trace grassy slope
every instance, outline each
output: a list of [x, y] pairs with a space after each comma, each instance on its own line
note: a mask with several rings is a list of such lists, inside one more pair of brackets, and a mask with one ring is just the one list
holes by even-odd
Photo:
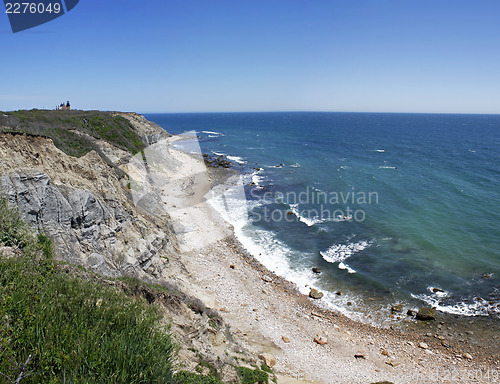
[[90, 111], [70, 111], [40, 110], [34, 109], [0, 113], [0, 127], [5, 126], [4, 130], [29, 133], [51, 137], [57, 147], [69, 155], [79, 157], [96, 148], [90, 141], [71, 131], [76, 130], [111, 143], [134, 154], [142, 150], [145, 146], [128, 120], [120, 116], [113, 116], [112, 112]]

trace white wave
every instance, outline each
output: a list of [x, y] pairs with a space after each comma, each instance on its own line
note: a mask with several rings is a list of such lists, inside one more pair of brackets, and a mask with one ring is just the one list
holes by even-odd
[[431, 286], [427, 287], [427, 290], [435, 295], [435, 296], [440, 298], [444, 298], [449, 296], [449, 292], [448, 292], [437, 287], [434, 287]]
[[300, 163], [296, 163], [289, 166], [296, 168], [300, 167]]
[[416, 295], [411, 293], [411, 297], [421, 300], [430, 306], [441, 312], [457, 315], [470, 316], [487, 316], [493, 313], [500, 315], [500, 308], [492, 306], [486, 305], [484, 301], [478, 301], [466, 302], [462, 301], [452, 305], [443, 305], [441, 302], [442, 298], [437, 295], [422, 294]]
[[244, 164], [247, 162], [245, 161], [240, 157], [236, 156], [229, 156], [228, 154], [227, 159], [228, 159], [232, 161], [234, 161], [240, 164]]
[[374, 151], [382, 153], [385, 152], [385, 149], [377, 149]]
[[341, 269], [346, 269], [350, 273], [355, 273], [356, 271], [349, 267], [344, 261], [350, 257], [354, 254], [363, 250], [370, 246], [372, 242], [364, 241], [360, 241], [362, 242], [343, 244], [335, 244], [331, 246], [325, 251], [320, 253], [324, 260], [330, 263], [339, 263], [338, 268]]
[[379, 166], [379, 169], [397, 169], [397, 167], [393, 166]]
[[352, 215], [344, 216], [343, 216], [340, 215], [335, 218], [327, 220], [329, 221], [340, 222], [348, 221], [352, 221], [353, 217]]
[[298, 208], [298, 204], [290, 204], [290, 210], [299, 220], [300, 221], [304, 223], [309, 227], [319, 223], [322, 223], [323, 221], [321, 218], [317, 217], [313, 218], [307, 217], [301, 215]]
[[[303, 294], [308, 295], [312, 287], [323, 292], [325, 296], [317, 304], [329, 309], [340, 312], [356, 320], [362, 320], [364, 315], [348, 306], [347, 302], [355, 303], [362, 300], [358, 297], [349, 294], [338, 296], [332, 291], [327, 290], [322, 287], [317, 275], [312, 272], [311, 268], [295, 267], [291, 264], [297, 259], [297, 252], [278, 239], [272, 231], [252, 227], [248, 213], [251, 209], [252, 201], [246, 201], [241, 187], [243, 183], [240, 177], [240, 183], [234, 187], [222, 187], [214, 193], [212, 198], [208, 200], [210, 204], [233, 228], [236, 237], [247, 251], [266, 268], [296, 285], [298, 290]], [[308, 259], [312, 260], [316, 257], [312, 254], [301, 254], [301, 260]], [[260, 200], [257, 204], [262, 204]]]
[[212, 151], [213, 154], [217, 156], [226, 156], [226, 154], [222, 153], [220, 153]]
[[211, 131], [201, 131], [204, 133], [211, 135], [215, 135], [219, 136], [223, 135], [222, 133]]
[[261, 184], [264, 179], [264, 177], [260, 175], [261, 171], [265, 170], [262, 168], [257, 168], [250, 176], [250, 177], [252, 185], [256, 186], [257, 187], [262, 188], [262, 186]]

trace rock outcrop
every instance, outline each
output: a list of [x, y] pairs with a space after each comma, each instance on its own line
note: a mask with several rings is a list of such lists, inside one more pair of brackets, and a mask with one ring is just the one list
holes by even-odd
[[[146, 214], [135, 207], [131, 201], [126, 177], [120, 178], [112, 167], [93, 151], [80, 158], [70, 157], [55, 147], [51, 139], [26, 135], [13, 135], [8, 133], [0, 135], [0, 193], [6, 197], [11, 205], [16, 206], [32, 226], [44, 230], [53, 238], [58, 255], [64, 260], [87, 267], [101, 274], [114, 277], [126, 275], [141, 278], [158, 277], [163, 273], [169, 260], [176, 252], [176, 241], [170, 221]], [[118, 159], [132, 155], [106, 142], [106, 151]], [[154, 141], [153, 126], [141, 135]], [[156, 136], [163, 137], [166, 133], [158, 128]], [[142, 126], [138, 126], [136, 131], [141, 132]]]

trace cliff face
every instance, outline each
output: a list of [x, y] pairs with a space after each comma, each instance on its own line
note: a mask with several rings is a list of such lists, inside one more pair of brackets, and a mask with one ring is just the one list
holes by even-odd
[[[157, 201], [145, 198], [134, 204], [130, 186], [135, 182], [127, 177], [133, 157], [127, 147], [105, 140], [98, 130], [74, 129], [67, 126], [63, 127], [64, 140], [60, 140], [60, 131], [52, 131], [47, 122], [38, 132], [31, 127], [37, 127], [37, 121], [31, 122], [32, 126], [18, 127], [16, 122], [5, 125], [0, 118], [0, 194], [6, 197], [11, 206], [16, 206], [29, 224], [47, 232], [53, 239], [58, 257], [72, 264], [83, 265], [89, 270], [108, 277], [130, 276], [146, 282], [162, 285], [166, 290], [159, 294], [141, 283], [132, 290], [132, 294], [144, 297], [148, 302], [158, 304], [165, 315], [165, 321], [171, 325], [170, 331], [181, 347], [177, 357], [180, 363], [193, 372], [199, 364], [208, 362], [217, 369], [225, 382], [238, 382], [236, 367], [238, 363], [236, 358], [251, 362], [258, 362], [240, 343], [234, 340], [229, 328], [216, 311], [206, 307], [204, 294], [195, 286], [186, 290], [191, 278], [180, 258], [180, 247], [174, 232], [172, 220], [168, 211], [155, 209]], [[150, 157], [147, 164], [139, 154], [133, 159], [145, 169], [145, 178], [154, 176], [153, 165], [181, 180], [177, 183], [160, 185], [172, 200], [178, 195], [187, 199], [190, 204], [198, 203], [201, 197], [191, 190], [192, 178], [183, 179], [182, 167], [174, 162], [156, 164], [151, 146], [156, 143], [161, 147], [161, 140], [169, 135], [159, 126], [134, 113], [115, 113], [128, 121], [132, 126], [133, 134], [139, 137], [145, 148], [144, 153]], [[81, 157], [71, 157], [54, 145], [54, 141], [66, 150], [83, 142], [86, 150], [94, 148]], [[121, 282], [109, 278], [108, 283], [120, 289]], [[54, 134], [54, 140], [41, 136], [45, 134]], [[98, 114], [93, 111], [95, 129]], [[22, 133], [20, 129], [30, 129], [30, 134]], [[78, 110], [78, 118], [84, 113]]]
[[[57, 252], [61, 258], [72, 263], [83, 265], [103, 275], [114, 276], [128, 275], [141, 278], [158, 277], [164, 272], [169, 258], [176, 253], [176, 240], [168, 220], [157, 218], [137, 210], [128, 197], [129, 193], [126, 177], [120, 177], [114, 168], [108, 164], [94, 150], [79, 158], [71, 157], [55, 147], [50, 138], [5, 133], [0, 135], [0, 193], [6, 196], [10, 204], [17, 206], [30, 224], [44, 230], [53, 237]], [[165, 131], [135, 114], [120, 114], [124, 117], [128, 116], [139, 136], [148, 142], [153, 142], [166, 135]], [[101, 140], [91, 139], [116, 164], [125, 164], [131, 156], [130, 153]]]

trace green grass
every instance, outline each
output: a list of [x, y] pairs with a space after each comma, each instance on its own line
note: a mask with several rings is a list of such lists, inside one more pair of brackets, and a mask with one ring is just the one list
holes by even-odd
[[90, 111], [62, 111], [33, 109], [10, 112], [1, 112], [0, 117], [0, 126], [6, 126], [7, 130], [42, 135], [52, 138], [56, 146], [68, 155], [79, 157], [91, 151], [96, 149], [90, 140], [77, 134], [73, 130], [85, 133], [95, 138], [102, 139], [134, 154], [140, 152], [146, 146], [135, 132], [131, 123], [122, 116], [113, 116], [112, 112]]
[[15, 379], [20, 371], [12, 362], [25, 362], [31, 354], [29, 369], [33, 374], [22, 382], [31, 383], [57, 383], [65, 381], [69, 383], [163, 383], [172, 381], [174, 347], [165, 329], [159, 326], [161, 317], [156, 307], [147, 305], [146, 301], [136, 298], [132, 299], [124, 293], [97, 281], [86, 281], [59, 271], [52, 259], [53, 247], [50, 238], [43, 234], [33, 235], [14, 210], [9, 210], [3, 197], [0, 201], [0, 246], [18, 246], [22, 251], [22, 257], [0, 259], [0, 346], [2, 355], [6, 357], [1, 359], [0, 372]]
[[160, 325], [161, 316], [156, 306], [148, 305], [146, 300], [128, 295], [122, 290], [117, 290], [95, 277], [90, 281], [64, 272], [54, 260], [54, 250], [51, 239], [43, 233], [34, 234], [21, 219], [18, 212], [9, 208], [4, 198], [0, 198], [0, 246], [11, 246], [19, 249], [23, 255], [14, 258], [0, 257], [0, 382], [8, 382], [7, 377], [14, 382], [21, 372], [23, 363], [32, 357], [24, 372], [31, 375], [22, 379], [21, 383], [122, 383], [221, 384], [216, 376], [204, 376], [186, 372], [174, 373], [175, 347], [165, 327]]
[[237, 369], [240, 380], [242, 384], [268, 384], [269, 380], [269, 376], [268, 373], [258, 368], [252, 369], [245, 367], [238, 367]]

